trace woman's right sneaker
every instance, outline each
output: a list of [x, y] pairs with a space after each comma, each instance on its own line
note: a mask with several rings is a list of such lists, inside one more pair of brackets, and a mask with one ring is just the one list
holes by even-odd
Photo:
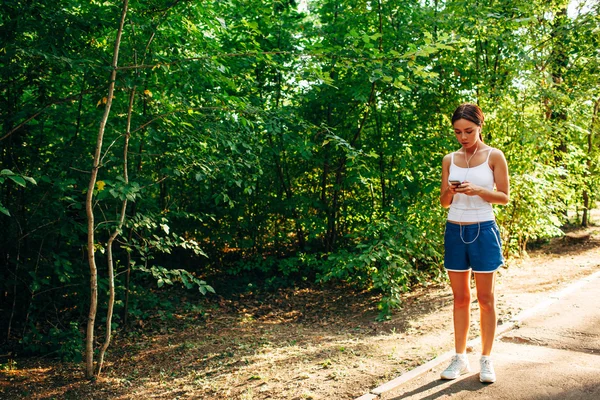
[[449, 366], [441, 373], [441, 379], [450, 380], [455, 379], [464, 374], [469, 372], [470, 370], [469, 362], [466, 355], [460, 355], [458, 354], [453, 357], [451, 362]]

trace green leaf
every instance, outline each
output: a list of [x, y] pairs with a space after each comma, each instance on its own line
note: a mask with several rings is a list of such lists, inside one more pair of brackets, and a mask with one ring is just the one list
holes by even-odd
[[29, 182], [35, 185], [37, 185], [37, 183], [35, 179], [31, 177], [22, 176], [24, 177], [22, 178]]
[[10, 216], [10, 212], [9, 214], [8, 208], [7, 210], [0, 202], [0, 212], [8, 216]]
[[8, 177], [13, 181], [19, 185], [23, 187], [27, 186], [26, 185], [26, 181], [23, 178], [23, 177], [16, 175], [9, 175]]
[[187, 289], [189, 289], [193, 286], [189, 281], [186, 275], [184, 274], [181, 275], [181, 280], [184, 285]]

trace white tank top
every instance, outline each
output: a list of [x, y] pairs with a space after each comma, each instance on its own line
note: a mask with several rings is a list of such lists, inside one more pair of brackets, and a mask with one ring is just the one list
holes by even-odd
[[[495, 220], [492, 205], [478, 196], [470, 196], [457, 192], [454, 196], [448, 212], [448, 220], [460, 222], [481, 222]], [[490, 148], [485, 162], [474, 167], [467, 168], [459, 167], [454, 164], [454, 153], [451, 154], [451, 161], [448, 181], [468, 181], [476, 185], [489, 190], [494, 190], [494, 177], [493, 172], [489, 166], [489, 159], [491, 154], [494, 149]]]

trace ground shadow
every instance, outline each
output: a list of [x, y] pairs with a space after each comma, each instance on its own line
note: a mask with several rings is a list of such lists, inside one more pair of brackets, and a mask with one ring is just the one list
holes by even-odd
[[[463, 392], [477, 392], [482, 390], [489, 385], [479, 382], [479, 376], [477, 373], [465, 377], [458, 380], [450, 381], [438, 379], [425, 385], [408, 392], [403, 393], [388, 400], [396, 400], [412, 398], [417, 398], [421, 400], [430, 400], [437, 399], [444, 395], [451, 395]], [[436, 389], [439, 389], [433, 393], [425, 395], [426, 393]], [[419, 394], [422, 394], [426, 397], [419, 397]]]

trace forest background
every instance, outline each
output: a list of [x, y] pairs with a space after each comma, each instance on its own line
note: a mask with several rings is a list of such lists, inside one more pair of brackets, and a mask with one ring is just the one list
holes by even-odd
[[[100, 372], [89, 368], [95, 354], [102, 360], [113, 330], [125, 330], [154, 315], [168, 316], [175, 307], [196, 307], [170, 294], [176, 284], [214, 300], [247, 291], [337, 283], [380, 294], [380, 318], [385, 319], [401, 302], [401, 295], [416, 285], [442, 279], [442, 237], [445, 212], [438, 204], [441, 157], [458, 148], [449, 118], [456, 105], [466, 101], [478, 103], [486, 114], [484, 142], [504, 151], [511, 171], [511, 204], [495, 209], [508, 258], [520, 255], [530, 242], [559, 235], [569, 209], [586, 226], [599, 184], [598, 112], [600, 108], [599, 59], [599, 3], [590, 1], [407, 1], [361, 0], [95, 1], [3, 1], [0, 7], [0, 341], [3, 353], [49, 354], [76, 361], [86, 354], [88, 377]], [[96, 327], [105, 335], [102, 342], [92, 334]]]

